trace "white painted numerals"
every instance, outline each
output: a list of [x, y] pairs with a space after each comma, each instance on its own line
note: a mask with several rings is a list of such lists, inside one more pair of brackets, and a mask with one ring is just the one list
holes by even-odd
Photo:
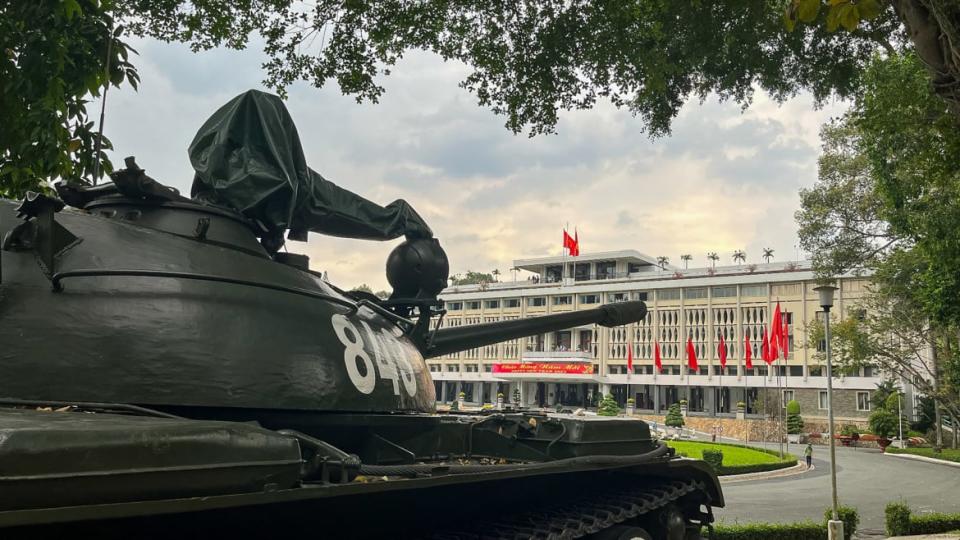
[[[373, 352], [374, 360], [366, 352], [364, 339], [354, 323], [342, 314], [333, 314], [332, 325], [337, 336], [344, 345], [344, 361], [349, 378], [359, 391], [369, 395], [375, 388], [377, 375], [392, 382], [394, 395], [400, 395], [400, 385], [412, 397], [416, 392], [416, 380], [408, 360], [404, 345], [386, 330], [382, 328], [379, 333], [375, 332], [365, 320], [360, 323]], [[361, 374], [360, 363], [364, 364]]]

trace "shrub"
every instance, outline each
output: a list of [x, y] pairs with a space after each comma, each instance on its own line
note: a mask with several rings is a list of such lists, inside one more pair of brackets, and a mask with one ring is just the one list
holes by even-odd
[[885, 409], [879, 409], [870, 414], [869, 421], [870, 428], [873, 433], [882, 438], [889, 438], [897, 431], [898, 423], [898, 419], [897, 415]]
[[[838, 519], [844, 523], [844, 540], [850, 540], [855, 532], [859, 523], [859, 516], [857, 510], [852, 507], [842, 505], [838, 507]], [[829, 521], [832, 517], [832, 508], [826, 508], [824, 515], [824, 522]]]
[[603, 397], [598, 409], [598, 415], [603, 416], [619, 416], [620, 410], [612, 394], [608, 395]]
[[859, 435], [859, 429], [854, 425], [844, 425], [841, 429], [840, 435], [847, 436]]
[[823, 540], [827, 533], [825, 525], [811, 522], [802, 522], [789, 524], [757, 524], [716, 526], [710, 538], [717, 540], [768, 540], [772, 538], [779, 540]]
[[885, 515], [886, 533], [890, 536], [904, 536], [910, 534], [910, 524], [911, 512], [908, 506], [902, 503], [888, 503], [885, 509]]
[[960, 529], [960, 514], [946, 514], [934, 513], [910, 518], [910, 527], [909, 534], [913, 535], [942, 533], [949, 532]]
[[801, 433], [804, 427], [804, 423], [800, 414], [800, 406], [798, 402], [792, 399], [787, 405], [787, 433], [790, 434], [796, 435]]
[[674, 403], [669, 408], [664, 423], [670, 427], [682, 427], [684, 424], [684, 420], [678, 403]]
[[723, 456], [723, 452], [719, 450], [707, 449], [702, 450], [702, 456], [703, 460], [710, 465], [714, 470], [719, 471], [722, 466]]

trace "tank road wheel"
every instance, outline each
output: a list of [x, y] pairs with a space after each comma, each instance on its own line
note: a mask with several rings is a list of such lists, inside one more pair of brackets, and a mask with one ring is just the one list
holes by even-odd
[[655, 515], [655, 519], [651, 520], [655, 526], [654, 533], [658, 539], [669, 540], [686, 540], [686, 520], [683, 513], [676, 504], [671, 504], [664, 507]]
[[590, 540], [655, 540], [644, 528], [631, 526], [619, 525], [607, 529], [594, 535], [590, 536]]

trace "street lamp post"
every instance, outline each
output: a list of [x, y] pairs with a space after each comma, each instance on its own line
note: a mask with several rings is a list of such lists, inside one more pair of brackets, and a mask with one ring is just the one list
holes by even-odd
[[833, 296], [837, 288], [831, 285], [823, 285], [815, 289], [819, 294], [820, 304], [825, 313], [825, 352], [827, 368], [826, 379], [827, 377], [829, 435], [831, 484], [832, 490], [832, 519], [828, 523], [828, 540], [840, 540], [844, 539], [843, 528], [843, 522], [839, 520], [838, 507], [835, 448], [834, 429], [834, 416], [832, 404], [832, 368], [830, 344], [830, 311], [833, 305]]

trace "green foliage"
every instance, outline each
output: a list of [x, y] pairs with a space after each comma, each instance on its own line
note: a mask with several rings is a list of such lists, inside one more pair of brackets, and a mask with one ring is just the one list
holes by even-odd
[[[849, 540], [852, 538], [859, 524], [859, 516], [858, 512], [855, 508], [848, 506], [840, 505], [838, 508], [838, 519], [844, 523], [844, 539]], [[827, 508], [824, 513], [824, 522], [828, 521], [832, 519], [832, 508]]]
[[[94, 148], [96, 129], [87, 112], [88, 96], [98, 96], [106, 84], [118, 86], [127, 81], [135, 88], [139, 80], [135, 69], [127, 60], [132, 49], [120, 40], [123, 28], [117, 27], [111, 14], [115, 9], [114, 2], [98, 2], [94, 0], [70, 0], [61, 2], [8, 2], [0, 6], [0, 148], [0, 197], [20, 198], [27, 192], [49, 189], [48, 182], [58, 179], [74, 182], [89, 182], [95, 161]], [[102, 151], [100, 173], [112, 171], [111, 165]], [[109, 73], [106, 67], [108, 43], [110, 48]], [[104, 137], [103, 149], [111, 148], [110, 141]]]
[[[960, 333], [960, 240], [954, 231], [960, 230], [960, 163], [954, 157], [960, 153], [960, 123], [945, 101], [930, 93], [930, 82], [924, 64], [913, 53], [874, 58], [864, 75], [864, 86], [847, 115], [823, 128], [823, 152], [819, 164], [819, 178], [815, 188], [801, 191], [802, 209], [797, 213], [802, 247], [814, 255], [814, 267], [821, 277], [871, 270], [871, 294], [859, 302], [865, 317], [846, 319], [835, 324], [831, 348], [838, 363], [848, 369], [870, 364], [915, 381], [921, 392], [937, 398], [945, 409], [960, 414], [960, 356], [947, 339]], [[939, 390], [934, 388], [920, 356], [933, 345], [942, 367]], [[822, 333], [811, 332], [811, 337], [822, 340]]]
[[887, 503], [885, 510], [885, 515], [886, 533], [890, 536], [904, 536], [910, 534], [910, 528], [911, 510], [905, 503]]
[[720, 525], [714, 528], [714, 533], [709, 537], [713, 540], [769, 540], [774, 538], [778, 540], [822, 540], [826, 537], [827, 531], [825, 525], [811, 522], [801, 522], [789, 524], [771, 524], [763, 523], [739, 525]]
[[846, 436], [852, 436], [860, 434], [859, 428], [855, 425], [844, 425], [841, 429], [840, 434]]
[[869, 419], [869, 423], [870, 429], [873, 433], [882, 438], [890, 438], [898, 431], [898, 419], [896, 415], [885, 409], [877, 409], [870, 414]]
[[934, 513], [930, 514], [926, 514], [915, 517], [911, 516], [909, 534], [914, 535], [945, 533], [960, 530], [960, 514], [951, 514]]
[[800, 414], [788, 414], [787, 421], [787, 433], [793, 435], [798, 435], [802, 433], [804, 426], [804, 422]]
[[358, 286], [351, 290], [351, 292], [355, 291], [368, 293], [373, 294], [373, 292], [372, 288], [368, 285], [364, 283]]
[[786, 410], [787, 414], [795, 414], [799, 415], [801, 411], [800, 403], [795, 400], [790, 400], [786, 406]]
[[[384, 79], [408, 50], [427, 50], [466, 66], [470, 70], [460, 85], [475, 94], [479, 103], [506, 117], [506, 127], [516, 132], [547, 133], [554, 130], [560, 110], [590, 109], [602, 98], [639, 116], [654, 136], [668, 133], [671, 121], [686, 101], [714, 94], [747, 106], [758, 87], [780, 101], [806, 88], [819, 103], [832, 96], [849, 97], [855, 92], [863, 65], [897, 27], [892, 10], [887, 10], [864, 32], [829, 33], [822, 25], [809, 25], [788, 34], [783, 28], [781, 0], [712, 2], [652, 2], [637, 0], [603, 3], [556, 0], [505, 4], [493, 2], [349, 2], [319, 0], [305, 10], [299, 2], [261, 2], [254, 11], [231, 3], [131, 0], [123, 5], [134, 30], [140, 35], [186, 42], [196, 50], [220, 47], [244, 48], [253, 33], [265, 37], [266, 84], [281, 91], [300, 79], [320, 88], [333, 81], [344, 93], [375, 102], [384, 94]], [[305, 45], [319, 34], [326, 38], [320, 48]]]
[[917, 422], [910, 422], [910, 429], [923, 433], [929, 431], [935, 424], [935, 401], [928, 396], [920, 396], [916, 408], [916, 412]]
[[451, 283], [453, 285], [469, 285], [487, 283], [491, 283], [496, 281], [493, 275], [485, 273], [471, 271], [467, 271], [465, 275], [461, 276], [458, 274], [450, 277]]
[[610, 394], [603, 397], [598, 408], [598, 415], [603, 416], [617, 416], [620, 414], [620, 410], [612, 394]]
[[713, 449], [704, 449], [702, 452], [702, 459], [717, 471], [719, 471], [723, 464], [723, 453], [721, 450]]
[[681, 411], [679, 403], [673, 403], [669, 408], [664, 423], [670, 427], [681, 427], [685, 424]]

